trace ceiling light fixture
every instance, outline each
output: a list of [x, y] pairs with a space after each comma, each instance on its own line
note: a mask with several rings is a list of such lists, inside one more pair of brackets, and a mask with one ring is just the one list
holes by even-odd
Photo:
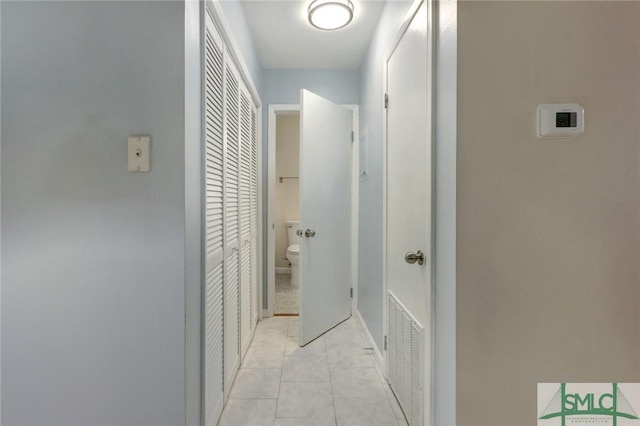
[[315, 0], [309, 5], [308, 12], [308, 18], [311, 25], [322, 30], [336, 30], [344, 27], [350, 23], [353, 18], [354, 4], [349, 0]]

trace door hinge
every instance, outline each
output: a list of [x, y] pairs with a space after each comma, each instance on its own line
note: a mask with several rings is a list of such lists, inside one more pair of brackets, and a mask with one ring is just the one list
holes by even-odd
[[353, 288], [350, 288], [350, 297], [353, 298]]
[[384, 105], [385, 109], [387, 109], [389, 104], [389, 98], [388, 93], [385, 93], [384, 98]]
[[354, 140], [354, 131], [351, 131], [351, 141], [353, 144]]
[[386, 352], [387, 348], [387, 337], [385, 334], [384, 339], [384, 349]]

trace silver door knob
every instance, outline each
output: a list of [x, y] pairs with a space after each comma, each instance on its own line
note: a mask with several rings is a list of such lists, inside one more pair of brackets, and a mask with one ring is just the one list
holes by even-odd
[[425, 257], [424, 253], [420, 250], [419, 249], [416, 253], [410, 252], [406, 253], [404, 257], [405, 261], [409, 264], [413, 264], [417, 262], [420, 265], [424, 265], [425, 261]]
[[305, 236], [308, 237], [314, 237], [316, 233], [315, 232], [314, 230], [307, 229], [305, 232]]
[[304, 235], [304, 231], [300, 229], [299, 228], [296, 232], [296, 234], [300, 237], [302, 237]]

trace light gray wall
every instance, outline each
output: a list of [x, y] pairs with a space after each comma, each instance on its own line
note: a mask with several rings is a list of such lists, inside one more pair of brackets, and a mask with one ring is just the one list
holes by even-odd
[[[458, 426], [504, 426], [536, 424], [536, 385], [540, 382], [640, 382], [640, 149], [640, 2], [512, 2], [460, 2], [458, 8], [458, 192], [457, 383]], [[585, 107], [585, 134], [575, 139], [537, 139], [536, 134], [536, 105], [549, 102], [576, 102]]]
[[364, 61], [360, 70], [360, 126], [361, 144], [364, 143], [361, 135], [368, 135], [367, 143], [368, 159], [368, 177], [360, 181], [359, 204], [358, 287], [358, 308], [379, 349], [382, 349], [383, 339], [382, 239], [383, 143], [383, 120], [384, 116], [383, 103], [384, 90], [383, 81], [383, 61], [411, 5], [411, 1], [390, 1], [386, 5]]
[[201, 426], [201, 324], [202, 260], [203, 256], [202, 237], [202, 150], [201, 104], [202, 100], [201, 75], [201, 48], [200, 39], [201, 19], [204, 9], [199, 0], [185, 0], [185, 10], [184, 14], [185, 28], [184, 94], [185, 102], [184, 112], [185, 122], [185, 159], [184, 163], [185, 171], [185, 344], [185, 426]]
[[[185, 423], [185, 346], [184, 101], [184, 4], [180, 2], [2, 2], [2, 118], [1, 168], [2, 172], [2, 425], [180, 425]], [[152, 136], [151, 173], [144, 174], [127, 173], [126, 150], [128, 136], [138, 134]]]
[[236, 44], [249, 72], [259, 94], [262, 95], [262, 65], [252, 39], [251, 33], [247, 23], [241, 3], [237, 0], [218, 0], [231, 31], [231, 35]]
[[357, 70], [319, 70], [297, 69], [264, 69], [263, 74], [263, 105], [276, 104], [300, 104], [300, 90], [304, 88], [326, 98], [334, 103], [343, 104], [357, 104], [359, 100], [359, 76]]

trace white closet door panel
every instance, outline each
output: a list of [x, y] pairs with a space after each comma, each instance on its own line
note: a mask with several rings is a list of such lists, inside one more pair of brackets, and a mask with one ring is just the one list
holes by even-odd
[[240, 363], [239, 308], [239, 205], [239, 112], [239, 78], [237, 69], [231, 60], [231, 56], [227, 51], [225, 55], [224, 124], [224, 210], [225, 236], [224, 240], [225, 252], [225, 272], [224, 347], [224, 389], [227, 398]]
[[240, 363], [239, 348], [239, 312], [238, 299], [239, 295], [238, 288], [238, 254], [234, 248], [234, 253], [227, 257], [225, 264], [225, 285], [224, 334], [224, 387], [225, 395], [228, 396]]
[[250, 232], [251, 204], [251, 157], [252, 143], [251, 112], [250, 98], [243, 86], [240, 95], [240, 116], [241, 130], [240, 137], [241, 149], [240, 172], [240, 219], [241, 235]]
[[257, 315], [253, 314], [258, 312], [258, 300], [257, 296], [258, 278], [257, 240], [258, 240], [257, 230], [258, 216], [258, 199], [257, 186], [258, 170], [257, 166], [258, 152], [257, 129], [257, 113], [255, 105], [252, 104], [251, 115], [251, 128], [250, 179], [250, 190], [251, 194], [250, 201], [251, 205], [250, 220], [251, 256], [251, 279], [252, 287], [251, 304], [252, 308], [251, 313], [251, 326], [253, 330], [257, 321]]
[[207, 14], [204, 38], [204, 91], [203, 95], [204, 125], [203, 167], [204, 171], [204, 209], [203, 213], [205, 269], [203, 294], [204, 304], [204, 351], [203, 355], [204, 373], [204, 424], [215, 425], [220, 417], [224, 401], [228, 396], [244, 353], [248, 347], [257, 319], [257, 255], [258, 250], [257, 229], [257, 172], [257, 114], [255, 106], [229, 52], [211, 19]]
[[241, 354], [244, 355], [248, 349], [252, 336], [252, 331], [251, 322], [252, 318], [251, 311], [252, 283], [251, 278], [251, 242], [247, 239], [241, 250], [240, 277], [240, 325], [241, 347]]
[[239, 237], [239, 185], [240, 149], [239, 140], [240, 136], [239, 119], [239, 79], [234, 65], [230, 61], [226, 61], [225, 68], [225, 180], [225, 207], [226, 243], [226, 248], [237, 247], [237, 241]]
[[205, 300], [207, 308], [205, 312], [205, 386], [204, 394], [205, 406], [205, 425], [215, 426], [221, 413], [224, 404], [223, 381], [223, 318], [222, 311], [223, 285], [223, 264], [222, 263], [206, 277]]
[[204, 124], [205, 130], [204, 159], [205, 199], [204, 226], [205, 238], [204, 339], [204, 423], [208, 426], [216, 425], [224, 404], [223, 381], [223, 248], [223, 77], [223, 42], [209, 18], [206, 24], [205, 39]]
[[251, 270], [251, 242], [250, 229], [251, 207], [251, 111], [250, 98], [245, 86], [241, 83], [240, 98], [240, 189], [239, 193], [240, 209], [240, 320], [241, 354], [245, 354], [251, 340], [251, 295], [252, 291]]

